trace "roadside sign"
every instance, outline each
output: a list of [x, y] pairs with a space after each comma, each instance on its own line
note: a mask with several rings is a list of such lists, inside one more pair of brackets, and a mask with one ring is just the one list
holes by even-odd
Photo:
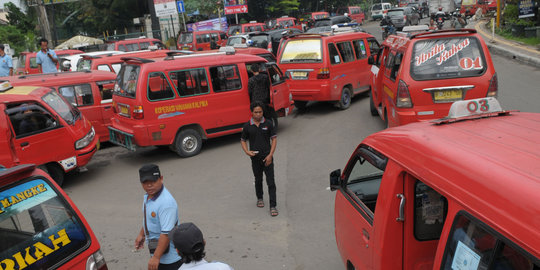
[[232, 14], [243, 13], [247, 13], [248, 11], [247, 1], [245, 0], [225, 0], [224, 3], [224, 11], [226, 15]]
[[180, 0], [175, 3], [177, 3], [177, 7], [178, 13], [184, 13], [185, 11], [184, 5], [184, 1], [182, 0]]
[[154, 2], [155, 12], [157, 17], [159, 17], [173, 15], [177, 14], [177, 10], [176, 8], [175, 1], [173, 0], [153, 0]]

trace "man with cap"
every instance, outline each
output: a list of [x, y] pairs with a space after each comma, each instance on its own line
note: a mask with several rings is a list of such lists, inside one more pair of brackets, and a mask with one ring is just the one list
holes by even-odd
[[178, 222], [178, 207], [174, 198], [168, 190], [163, 186], [163, 178], [157, 165], [153, 164], [146, 164], [139, 169], [140, 181], [145, 192], [143, 204], [143, 224], [139, 234], [135, 241], [135, 250], [144, 248], [145, 238], [152, 258], [148, 262], [148, 270], [159, 270], [178, 269], [182, 264], [180, 256], [174, 251], [174, 247], [169, 239], [169, 233]]
[[196, 225], [190, 222], [186, 223], [183, 223], [173, 229], [170, 233], [172, 241], [178, 253], [182, 258], [183, 265], [177, 270], [185, 270], [189, 269], [198, 270], [233, 270], [233, 268], [226, 264], [219, 262], [208, 262], [204, 259], [205, 255], [205, 241], [202, 233]]

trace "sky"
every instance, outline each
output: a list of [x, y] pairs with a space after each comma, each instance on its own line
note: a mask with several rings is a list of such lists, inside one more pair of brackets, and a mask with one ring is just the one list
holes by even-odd
[[3, 10], [4, 4], [5, 4], [9, 2], [11, 2], [15, 3], [18, 7], [20, 3], [20, 0], [0, 0], [0, 8], [2, 8]]

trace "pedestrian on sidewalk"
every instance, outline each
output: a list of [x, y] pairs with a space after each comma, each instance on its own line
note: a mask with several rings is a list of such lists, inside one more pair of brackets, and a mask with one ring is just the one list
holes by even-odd
[[[255, 180], [255, 188], [257, 200], [257, 207], [264, 208], [263, 191], [263, 171], [266, 176], [266, 180], [268, 188], [270, 208], [270, 215], [274, 217], [278, 215], [276, 204], [276, 188], [274, 176], [274, 168], [273, 155], [275, 151], [277, 143], [277, 138], [275, 130], [272, 123], [263, 116], [264, 105], [260, 102], [253, 102], [250, 106], [252, 117], [248, 122], [244, 124], [241, 137], [241, 146], [245, 153], [251, 158], [252, 168]], [[247, 141], [249, 141], [249, 150], [248, 148]]]
[[174, 250], [174, 247], [169, 239], [169, 233], [178, 222], [178, 207], [176, 201], [169, 191], [163, 186], [163, 178], [157, 165], [153, 164], [146, 164], [139, 169], [140, 181], [145, 192], [143, 203], [143, 225], [135, 241], [135, 250], [143, 249], [145, 238], [147, 243], [151, 257], [148, 263], [148, 270], [176, 270], [182, 265], [181, 258]]
[[58, 71], [56, 66], [58, 62], [58, 58], [56, 54], [53, 49], [48, 49], [48, 40], [44, 38], [42, 38], [39, 43], [41, 49], [36, 55], [36, 62], [38, 66], [39, 73], [53, 73], [58, 72]]
[[2, 44], [0, 44], [0, 77], [5, 76], [12, 76], [13, 74], [13, 69], [12, 58], [8, 55], [5, 52], [5, 46]]
[[187, 223], [183, 223], [176, 227], [170, 232], [172, 241], [177, 252], [182, 258], [182, 266], [177, 270], [185, 270], [189, 269], [196, 270], [233, 270], [233, 268], [226, 264], [219, 262], [208, 262], [204, 259], [205, 255], [205, 247], [206, 243], [200, 230], [195, 224], [189, 222]]

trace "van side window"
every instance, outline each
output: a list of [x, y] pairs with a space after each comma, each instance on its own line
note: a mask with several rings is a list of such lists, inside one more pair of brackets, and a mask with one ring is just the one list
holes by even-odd
[[111, 100], [112, 98], [114, 85], [115, 81], [100, 81], [95, 83], [99, 86], [98, 87], [100, 92], [102, 102], [104, 100]]
[[225, 66], [210, 67], [209, 70], [210, 74], [213, 88], [214, 92], [221, 92], [235, 90], [240, 89], [242, 85], [239, 75], [238, 69], [236, 65], [229, 65]]
[[93, 103], [93, 97], [91, 87], [89, 84], [85, 84], [81, 85], [63, 86], [59, 87], [58, 91], [67, 101], [75, 106], [79, 106], [92, 105]]
[[414, 209], [415, 213], [414, 226], [414, 234], [417, 240], [423, 241], [439, 239], [443, 228], [447, 213], [448, 207], [448, 203], [446, 198], [438, 193], [438, 192], [420, 181], [416, 181], [415, 186]]
[[382, 62], [383, 62], [384, 52], [387, 51], [387, 48], [383, 47], [381, 47], [377, 53], [376, 59], [374, 65], [377, 65], [375, 66], [380, 67]]
[[354, 40], [353, 43], [354, 48], [356, 57], [356, 59], [362, 59], [367, 57], [367, 54], [365, 45], [363, 40]]
[[394, 57], [395, 57], [394, 53], [390, 52], [389, 52], [387, 57], [386, 57], [384, 65], [385, 65], [385, 76], [389, 78], [391, 77], [391, 72], [394, 61]]
[[346, 191], [350, 197], [357, 201], [372, 218], [375, 212], [379, 189], [386, 164], [388, 159], [370, 147], [362, 146], [359, 150], [354, 163], [345, 169], [346, 181]]
[[370, 54], [376, 54], [380, 49], [381, 48], [378, 42], [375, 38], [369, 38], [367, 39], [369, 50], [370, 50]]
[[209, 88], [205, 69], [194, 69], [190, 70], [187, 70], [171, 72], [170, 76], [173, 83], [177, 88], [178, 93], [181, 97], [197, 95], [209, 93]]
[[126, 52], [127, 50], [125, 46], [123, 45], [119, 45], [118, 48], [119, 52], [120, 51]]
[[31, 57], [29, 63], [30, 61], [30, 68], [36, 68], [38, 67], [36, 57]]
[[343, 58], [343, 60], [346, 64], [346, 62], [350, 62], [355, 60], [355, 58], [351, 44], [348, 40], [347, 42], [343, 42], [337, 43], [337, 46], [340, 53]]
[[97, 66], [97, 70], [108, 71], [110, 72], [111, 71], [108, 65], [104, 64], [103, 65], [99, 65]]
[[328, 50], [331, 64], [337, 64], [341, 63], [341, 59], [335, 46], [333, 43], [329, 43], [328, 46]]
[[128, 51], [137, 51], [139, 50], [139, 46], [138, 43], [134, 43], [130, 44], [126, 44], [127, 50]]
[[220, 36], [221, 40], [226, 40], [227, 38], [226, 34], [224, 33], [220, 33]]
[[114, 63], [116, 64], [112, 64], [113, 71], [117, 74], [119, 73], [120, 69], [122, 64], [120, 63]]
[[271, 84], [274, 85], [281, 83], [285, 81], [283, 76], [277, 65], [273, 64], [272, 65], [268, 67], [268, 73], [271, 80]]
[[160, 72], [153, 72], [149, 74], [148, 81], [147, 96], [150, 101], [169, 99], [174, 97], [174, 93], [164, 73]]
[[14, 106], [8, 106], [6, 113], [8, 115], [17, 138], [23, 137], [35, 134], [57, 127], [58, 124], [54, 117], [44, 108], [38, 104], [34, 103], [24, 103], [22, 104], [18, 104]]
[[150, 44], [149, 42], [142, 42], [138, 45], [140, 46], [140, 50], [144, 50], [149, 49], [147, 48], [151, 45]]
[[464, 212], [459, 212], [454, 221], [443, 257], [443, 261], [441, 269], [458, 269], [462, 268], [473, 269], [540, 269], [540, 262], [525, 251], [519, 248], [516, 244], [505, 238], [482, 222]]

